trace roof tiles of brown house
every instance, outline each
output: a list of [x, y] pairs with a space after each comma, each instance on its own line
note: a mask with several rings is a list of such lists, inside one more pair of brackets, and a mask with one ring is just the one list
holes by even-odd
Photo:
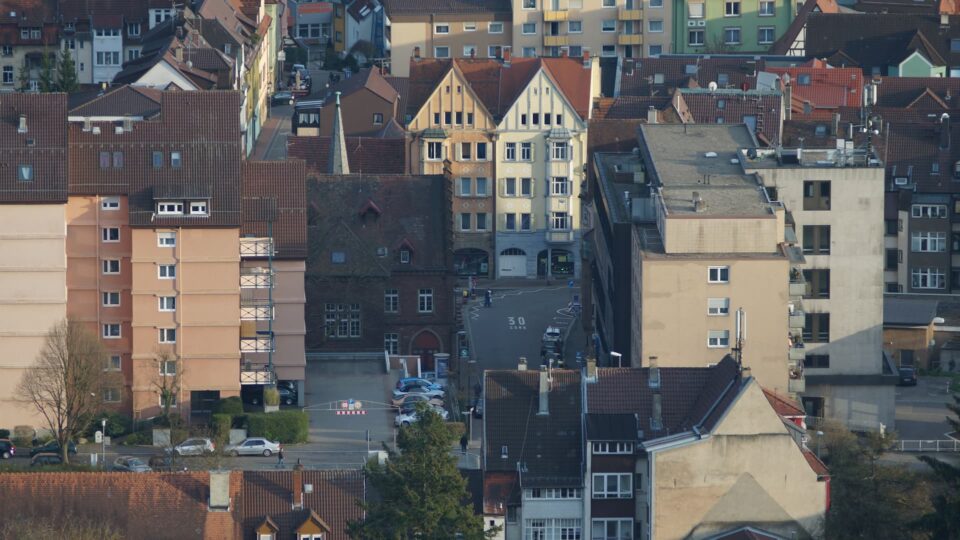
[[520, 504], [520, 489], [516, 472], [486, 472], [483, 479], [483, 514], [488, 515], [506, 515], [507, 505]]
[[858, 68], [836, 68], [828, 67], [822, 62], [818, 60], [812, 60], [808, 65], [785, 68], [767, 67], [766, 71], [780, 75], [788, 74], [790, 76], [792, 96], [821, 108], [834, 108], [844, 106], [859, 106], [862, 99], [863, 80], [862, 71]]
[[[32, 94], [10, 93], [0, 96], [0, 203], [65, 203], [67, 199], [67, 96], [63, 94]], [[22, 117], [25, 130], [20, 130]]]
[[328, 97], [339, 90], [342, 98], [362, 89], [366, 89], [378, 96], [389, 103], [394, 103], [399, 97], [397, 90], [385, 79], [377, 68], [364, 68], [357, 73], [347, 78], [342, 79], [330, 87], [327, 92]]
[[306, 166], [302, 160], [289, 159], [281, 161], [245, 161], [243, 167], [243, 222], [241, 228], [241, 235], [266, 236], [271, 232], [274, 239], [276, 251], [275, 257], [282, 259], [306, 259]]
[[548, 414], [538, 414], [540, 371], [492, 370], [486, 372], [484, 380], [487, 472], [516, 472], [519, 462], [523, 470], [523, 487], [578, 486], [582, 483], [582, 468], [581, 377], [579, 371], [565, 370], [552, 370], [548, 402]]
[[[92, 19], [95, 24], [114, 24], [116, 18], [121, 22], [147, 22], [149, 4], [142, 0], [69, 0], [60, 2], [60, 10], [65, 20], [84, 19]], [[164, 7], [171, 7], [169, 3]]]
[[747, 61], [741, 58], [702, 58], [696, 59], [680, 57], [662, 58], [646, 58], [637, 60], [625, 59], [621, 77], [619, 96], [636, 96], [669, 95], [677, 88], [701, 87], [707, 88], [710, 82], [716, 82], [719, 88], [729, 88], [742, 89], [745, 83], [749, 89], [756, 86], [756, 73], [763, 68], [763, 61]]
[[738, 90], [720, 90], [712, 92], [708, 90], [682, 90], [682, 97], [695, 122], [708, 124], [717, 123], [738, 124], [745, 123], [744, 117], [753, 117], [756, 122], [756, 132], [763, 135], [768, 143], [775, 143], [780, 139], [781, 94], [777, 93], [753, 91], [745, 92]]
[[[405, 140], [401, 138], [345, 137], [349, 165], [351, 173], [360, 174], [387, 175], [401, 175], [405, 173]], [[287, 140], [287, 157], [305, 160], [308, 171], [313, 175], [329, 174], [329, 165], [331, 136], [316, 137], [290, 136]]]
[[884, 107], [893, 107], [917, 109], [953, 109], [960, 108], [960, 78], [950, 77], [881, 77], [878, 89], [878, 99], [877, 106]]
[[[70, 153], [69, 188], [71, 194], [128, 194], [130, 203], [130, 226], [204, 226], [237, 227], [241, 224], [241, 157], [239, 120], [236, 113], [240, 106], [240, 93], [226, 91], [204, 92], [164, 92], [161, 98], [161, 112], [158, 118], [134, 123], [132, 131], [117, 134], [114, 122], [93, 123], [100, 132], [84, 131], [81, 123], [70, 123]], [[198, 195], [210, 198], [208, 217], [168, 217], [155, 215], [155, 196], [185, 198]], [[111, 153], [109, 167], [101, 167], [101, 152]], [[154, 168], [153, 152], [161, 152], [163, 165]], [[172, 152], [180, 152], [180, 167], [172, 166]], [[121, 152], [121, 166], [115, 168], [114, 152]]]
[[387, 76], [383, 78], [394, 88], [398, 95], [399, 104], [397, 110], [397, 120], [404, 123], [404, 117], [407, 113], [406, 107], [409, 99], [409, 77], [404, 77]]

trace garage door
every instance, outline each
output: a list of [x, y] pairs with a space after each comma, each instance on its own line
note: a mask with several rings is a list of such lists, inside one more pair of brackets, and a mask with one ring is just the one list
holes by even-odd
[[525, 277], [527, 273], [526, 265], [527, 261], [527, 257], [524, 255], [501, 255], [498, 260], [499, 268], [498, 277]]

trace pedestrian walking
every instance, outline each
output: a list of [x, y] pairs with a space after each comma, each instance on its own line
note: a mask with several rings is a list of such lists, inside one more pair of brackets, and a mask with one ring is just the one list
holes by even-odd
[[282, 446], [281, 446], [278, 451], [277, 455], [278, 461], [277, 468], [282, 468], [283, 467], [284, 455]]
[[460, 443], [462, 454], [466, 454], [467, 452], [467, 448], [469, 440], [467, 435], [465, 432], [460, 439]]

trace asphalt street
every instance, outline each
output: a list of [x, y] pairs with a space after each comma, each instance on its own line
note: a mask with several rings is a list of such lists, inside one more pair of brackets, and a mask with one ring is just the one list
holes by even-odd
[[947, 440], [946, 432], [950, 431], [945, 418], [949, 412], [944, 405], [953, 401], [948, 390], [950, 379], [945, 377], [938, 377], [920, 376], [916, 387], [898, 387], [896, 391], [896, 431], [900, 440]]

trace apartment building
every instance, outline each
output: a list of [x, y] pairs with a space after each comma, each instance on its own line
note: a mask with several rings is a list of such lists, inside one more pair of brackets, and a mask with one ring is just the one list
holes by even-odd
[[517, 57], [558, 56], [566, 53], [572, 56], [582, 56], [585, 52], [595, 56], [636, 58], [674, 52], [671, 40], [673, 15], [669, 5], [665, 6], [662, 0], [511, 0], [513, 19], [513, 53]]
[[66, 233], [67, 173], [66, 94], [31, 95], [17, 93], [5, 94], [0, 102], [0, 236], [0, 347], [4, 352], [0, 365], [0, 426], [41, 425], [42, 419], [32, 405], [17, 399], [16, 389], [26, 368], [33, 364], [44, 347], [47, 332], [67, 315], [67, 282]]
[[56, 52], [58, 39], [57, 3], [50, 1], [43, 2], [25, 3], [21, 6], [5, 6], [0, 14], [0, 54], [0, 91], [14, 91], [24, 87], [34, 90], [38, 89], [38, 78], [43, 61], [44, 52]]
[[[402, 118], [400, 111], [400, 95], [381, 73], [379, 68], [362, 68], [359, 72], [332, 85], [327, 89], [324, 99], [326, 106], [319, 108], [319, 134], [326, 136], [332, 132], [335, 109], [335, 98], [339, 99], [343, 111], [342, 118], [344, 135], [348, 137], [359, 136], [375, 137], [382, 133], [391, 122]], [[305, 135], [309, 132], [298, 125], [297, 133]]]
[[788, 30], [801, 3], [794, 0], [681, 0], [673, 4], [673, 53], [713, 53], [766, 52]]
[[406, 0], [384, 0], [387, 14], [385, 46], [389, 51], [391, 73], [395, 76], [405, 77], [410, 74], [410, 59], [415, 57], [445, 59], [452, 58], [502, 58], [504, 52], [511, 49], [513, 37], [511, 26], [511, 8], [509, 0], [424, 0], [413, 2]]

